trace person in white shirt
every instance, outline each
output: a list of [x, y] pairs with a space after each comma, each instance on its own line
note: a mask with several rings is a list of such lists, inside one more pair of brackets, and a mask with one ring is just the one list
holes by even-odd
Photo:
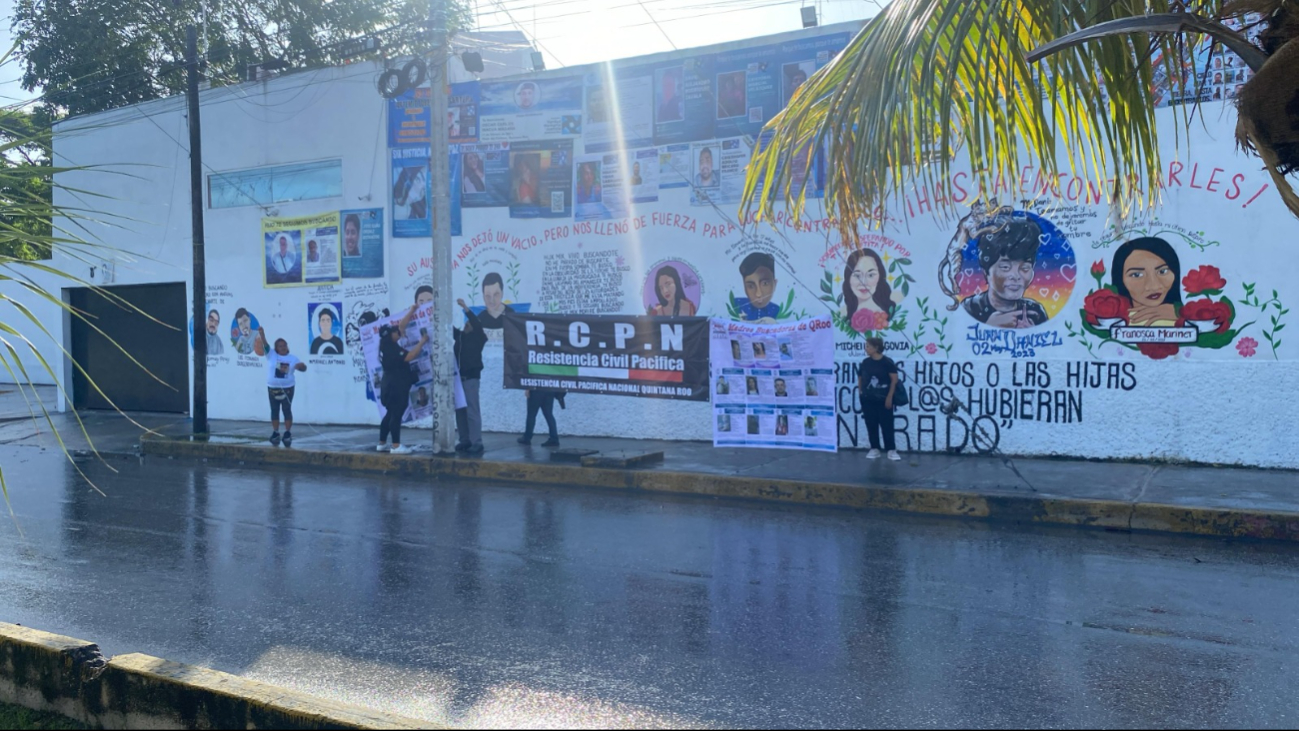
[[277, 274], [284, 275], [288, 275], [292, 273], [297, 264], [296, 252], [289, 250], [287, 236], [279, 236], [279, 250], [271, 256], [272, 267]]
[[292, 403], [295, 391], [295, 372], [305, 372], [308, 367], [295, 356], [290, 354], [287, 341], [282, 338], [276, 340], [273, 349], [265, 347], [268, 343], [264, 328], [258, 327], [258, 335], [266, 352], [268, 396], [271, 410], [271, 418], [273, 430], [270, 440], [273, 445], [278, 445], [282, 439], [279, 430], [281, 409], [283, 411], [285, 430], [283, 436], [284, 446], [289, 447], [292, 443], [291, 429], [293, 424]]

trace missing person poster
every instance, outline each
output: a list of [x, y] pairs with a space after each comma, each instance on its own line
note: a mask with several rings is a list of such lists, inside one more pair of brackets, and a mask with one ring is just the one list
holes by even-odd
[[703, 206], [738, 203], [742, 197], [746, 174], [745, 170], [750, 160], [751, 150], [749, 145], [742, 137], [695, 143], [692, 147], [693, 175], [691, 179], [691, 205]]
[[342, 228], [342, 275], [343, 279], [360, 278], [377, 278], [385, 276], [384, 261], [384, 210], [381, 208], [341, 210]]
[[829, 315], [778, 324], [761, 324], [712, 319], [709, 325], [714, 444], [719, 447], [768, 447], [837, 452], [837, 429], [835, 399], [834, 326]]
[[657, 147], [644, 150], [627, 150], [614, 153], [587, 155], [578, 158], [574, 186], [574, 220], [606, 220], [630, 215], [633, 204], [653, 203], [658, 201], [659, 155]]
[[504, 316], [504, 386], [513, 389], [550, 389], [576, 392], [699, 401], [708, 399], [708, 320], [695, 317], [599, 316], [507, 312]]
[[582, 131], [583, 84], [582, 76], [562, 78], [531, 79], [522, 81], [481, 82], [478, 110], [480, 116], [479, 141], [487, 142], [538, 140], [579, 137]]
[[509, 209], [511, 218], [571, 218], [573, 214], [572, 195], [574, 167], [573, 162], [573, 144], [570, 139], [542, 142], [511, 142], [509, 153]]
[[391, 192], [391, 202], [393, 214], [393, 237], [398, 238], [421, 238], [431, 236], [431, 189], [428, 175], [429, 161], [429, 147], [391, 148], [392, 165], [391, 170], [392, 187]]
[[341, 281], [339, 241], [339, 212], [334, 211], [315, 215], [290, 218], [270, 217], [262, 219], [262, 233], [264, 244], [264, 286], [268, 288], [336, 283]]
[[[407, 408], [402, 418], [402, 423], [432, 416], [433, 368], [431, 347], [426, 344], [420, 355], [407, 365], [411, 372], [409, 380], [412, 384], [406, 399]], [[397, 327], [405, 315], [401, 314], [383, 317], [369, 323], [362, 328], [361, 345], [365, 360], [368, 382], [375, 393], [382, 393], [384, 375], [380, 355], [380, 330], [385, 326]], [[430, 302], [417, 309], [401, 336], [399, 343], [403, 349], [411, 349], [419, 343], [423, 334], [431, 331], [432, 306]], [[381, 398], [375, 402], [381, 420], [387, 414]]]

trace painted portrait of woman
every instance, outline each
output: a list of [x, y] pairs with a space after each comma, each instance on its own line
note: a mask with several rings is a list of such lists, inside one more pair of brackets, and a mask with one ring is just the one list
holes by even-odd
[[1111, 271], [1113, 288], [1131, 304], [1127, 320], [1128, 326], [1168, 327], [1176, 325], [1182, 304], [1180, 287], [1181, 269], [1179, 258], [1171, 245], [1162, 239], [1150, 237], [1133, 239], [1119, 247], [1114, 254]]
[[695, 316], [697, 312], [697, 305], [687, 298], [680, 274], [676, 268], [666, 264], [655, 273], [655, 292], [659, 305], [649, 308], [648, 314], [652, 316]]
[[885, 266], [878, 253], [871, 249], [859, 249], [849, 256], [845, 264], [842, 287], [844, 307], [844, 315], [858, 333], [888, 328], [890, 310], [900, 298], [895, 299], [893, 291], [889, 284]]

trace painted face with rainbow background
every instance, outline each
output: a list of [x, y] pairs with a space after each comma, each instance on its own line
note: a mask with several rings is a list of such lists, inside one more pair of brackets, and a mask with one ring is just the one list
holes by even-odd
[[[1010, 216], [1035, 224], [1040, 231], [1037, 253], [1030, 272], [1014, 272], [1006, 277], [1017, 283], [1032, 279], [1020, 296], [1039, 302], [1050, 319], [1062, 311], [1070, 299], [1077, 275], [1077, 266], [1074, 251], [1065, 236], [1053, 223], [1033, 212], [1016, 210]], [[972, 297], [988, 290], [991, 284], [980, 263], [979, 236], [968, 242], [962, 251], [961, 269], [957, 279], [961, 300]], [[1003, 262], [1003, 264], [1019, 264], [1019, 262]]]

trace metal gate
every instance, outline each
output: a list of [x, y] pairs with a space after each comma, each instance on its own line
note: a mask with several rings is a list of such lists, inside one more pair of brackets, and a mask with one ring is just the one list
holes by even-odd
[[[73, 369], [73, 402], [76, 409], [112, 409], [114, 404], [121, 410], [183, 413], [189, 410], [189, 387], [188, 306], [184, 282], [104, 287], [106, 291], [128, 303], [123, 304], [87, 288], [68, 289], [69, 304], [82, 312], [93, 326], [73, 315], [71, 327], [71, 355], [90, 376]], [[89, 383], [92, 378], [99, 391]]]

